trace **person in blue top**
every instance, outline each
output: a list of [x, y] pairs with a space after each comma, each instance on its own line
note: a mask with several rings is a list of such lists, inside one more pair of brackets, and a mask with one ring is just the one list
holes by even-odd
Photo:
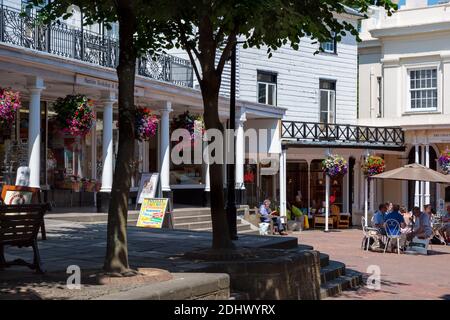
[[384, 225], [387, 209], [387, 208], [386, 204], [380, 204], [379, 206], [379, 210], [375, 212], [375, 213], [372, 218], [371, 223], [372, 221], [372, 226], [373, 228], [377, 228], [381, 234], [385, 235], [385, 232]]
[[[385, 217], [385, 222], [386, 232], [388, 236], [399, 236], [400, 238], [399, 244], [401, 249], [405, 248], [406, 242], [406, 234], [401, 234], [401, 229], [407, 227], [403, 216], [400, 212], [400, 205], [396, 204], [397, 205], [393, 205], [392, 212], [388, 213]], [[391, 240], [391, 248], [390, 248], [392, 252], [395, 250], [396, 242]], [[398, 228], [393, 224], [388, 221], [393, 220], [398, 222], [399, 226]]]
[[[385, 222], [389, 220], [394, 220], [398, 222], [400, 226], [400, 228], [405, 228], [406, 224], [405, 223], [404, 217], [401, 215], [400, 210], [400, 206], [397, 204], [393, 206], [393, 210], [385, 216]], [[400, 229], [398, 229], [398, 233], [394, 235], [399, 235], [400, 233]], [[390, 226], [387, 226], [388, 233], [390, 230]]]

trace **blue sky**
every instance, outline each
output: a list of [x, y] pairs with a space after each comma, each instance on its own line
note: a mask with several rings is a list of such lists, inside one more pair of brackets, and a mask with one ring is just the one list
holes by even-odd
[[[440, 0], [428, 0], [428, 4], [435, 4]], [[402, 5], [405, 3], [405, 0], [400, 0], [399, 4]]]

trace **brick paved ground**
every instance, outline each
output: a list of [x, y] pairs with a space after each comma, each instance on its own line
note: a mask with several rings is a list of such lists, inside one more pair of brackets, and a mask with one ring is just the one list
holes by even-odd
[[298, 232], [293, 233], [299, 237], [299, 243], [310, 245], [315, 249], [330, 255], [330, 259], [340, 261], [346, 264], [348, 268], [356, 270], [366, 274], [367, 268], [371, 265], [378, 265], [381, 269], [381, 291], [375, 291], [364, 288], [346, 293], [336, 299], [385, 299], [389, 300], [400, 299], [450, 299], [450, 246], [434, 245], [428, 256], [399, 255], [391, 253], [379, 253], [361, 250], [362, 231], [357, 229], [341, 229], [327, 233], [318, 230]]

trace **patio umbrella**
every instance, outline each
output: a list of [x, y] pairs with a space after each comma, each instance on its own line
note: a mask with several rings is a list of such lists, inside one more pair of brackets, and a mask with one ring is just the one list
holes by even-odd
[[372, 178], [379, 179], [409, 180], [414, 181], [420, 181], [450, 184], [450, 176], [445, 175], [419, 164], [415, 163], [413, 164], [409, 164], [399, 168], [388, 171], [370, 177]]

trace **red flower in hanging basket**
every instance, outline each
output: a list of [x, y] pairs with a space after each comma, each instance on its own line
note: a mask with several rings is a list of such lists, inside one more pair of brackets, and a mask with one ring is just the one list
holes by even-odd
[[73, 136], [81, 136], [83, 137], [88, 134], [94, 122], [95, 118], [94, 112], [92, 110], [92, 104], [90, 99], [89, 101], [85, 95], [67, 95], [66, 97], [57, 99], [53, 106], [56, 113], [56, 119], [62, 131]]

